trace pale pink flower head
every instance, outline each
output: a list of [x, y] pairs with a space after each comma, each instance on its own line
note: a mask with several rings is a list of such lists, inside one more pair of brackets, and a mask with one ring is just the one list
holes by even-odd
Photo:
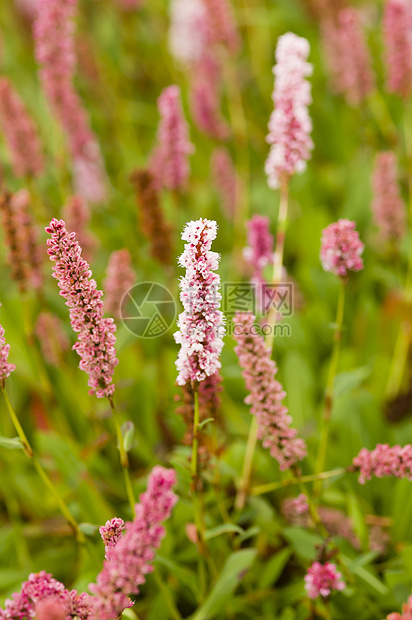
[[195, 66], [202, 58], [209, 45], [211, 30], [207, 9], [203, 0], [172, 0], [170, 7], [170, 14], [169, 47], [172, 54], [177, 61], [189, 67]]
[[341, 90], [345, 93], [348, 103], [355, 106], [359, 105], [372, 91], [375, 86], [375, 76], [372, 68], [370, 54], [365, 40], [359, 15], [356, 9], [352, 7], [347, 7], [340, 12], [338, 16], [337, 44], [339, 47], [339, 55], [345, 60], [339, 63]]
[[374, 219], [379, 231], [379, 235], [382, 241], [396, 241], [400, 239], [405, 235], [407, 228], [407, 213], [405, 204], [401, 197], [397, 169], [397, 158], [395, 153], [391, 151], [377, 153], [375, 160], [372, 179], [373, 199], [372, 204], [372, 208]]
[[374, 476], [379, 478], [388, 476], [399, 478], [405, 478], [412, 481], [412, 445], [408, 444], [404, 446], [396, 445], [391, 447], [387, 444], [378, 444], [372, 451], [362, 448], [357, 457], [354, 458], [352, 464], [352, 471], [359, 472], [359, 483], [363, 484]]
[[106, 313], [120, 319], [120, 305], [124, 295], [133, 285], [136, 280], [136, 275], [132, 265], [132, 258], [127, 248], [112, 252], [110, 256], [105, 278], [104, 282], [105, 300], [105, 309]]
[[383, 32], [385, 48], [385, 58], [387, 73], [387, 88], [389, 92], [395, 93], [406, 99], [410, 93], [412, 88], [412, 7], [409, 0], [386, 0], [384, 7], [383, 24]]
[[292, 467], [306, 456], [306, 446], [303, 440], [296, 437], [297, 431], [290, 426], [292, 419], [287, 408], [282, 402], [286, 395], [281, 384], [274, 379], [277, 372], [277, 365], [271, 358], [271, 349], [265, 345], [264, 339], [256, 330], [256, 317], [250, 313], [236, 313], [234, 320], [234, 336], [237, 343], [234, 351], [238, 357], [242, 372], [249, 395], [245, 398], [245, 403], [251, 406], [251, 413], [256, 416], [258, 427], [258, 437], [262, 442], [263, 447], [269, 449], [271, 456], [277, 460], [282, 471]]
[[16, 367], [15, 365], [8, 362], [8, 358], [10, 350], [10, 345], [6, 343], [4, 335], [4, 329], [0, 324], [0, 387], [4, 388], [5, 383], [5, 379], [9, 377], [12, 371], [14, 371]]
[[158, 100], [158, 108], [161, 117], [157, 133], [157, 144], [151, 157], [151, 170], [159, 185], [169, 189], [183, 189], [187, 184], [190, 171], [188, 157], [193, 153], [194, 148], [189, 139], [189, 128], [182, 109], [180, 94], [180, 87], [173, 85], [164, 89]]
[[364, 249], [364, 245], [361, 241], [358, 233], [355, 229], [356, 223], [346, 219], [341, 219], [337, 222], [331, 224], [322, 231], [321, 249], [320, 256], [324, 270], [334, 273], [341, 277], [346, 277], [349, 271], [358, 271], [363, 269], [363, 262], [361, 255]]
[[276, 189], [296, 173], [300, 173], [304, 171], [314, 145], [310, 136], [312, 124], [308, 111], [308, 107], [311, 102], [311, 87], [309, 82], [306, 78], [312, 74], [312, 65], [307, 62], [310, 48], [307, 40], [289, 32], [279, 38], [276, 50], [276, 64], [273, 69], [275, 77], [275, 86], [272, 97], [274, 104], [274, 110], [271, 115], [268, 128], [269, 132], [266, 139], [271, 146], [265, 166], [269, 187]]
[[20, 97], [15, 90], [10, 81], [6, 78], [0, 78], [0, 123], [10, 154], [14, 173], [17, 177], [30, 176], [35, 177], [42, 173], [44, 166], [44, 161], [39, 136], [33, 121], [29, 114]]
[[220, 284], [220, 278], [216, 271], [219, 264], [219, 255], [211, 250], [211, 245], [217, 234], [217, 225], [215, 221], [210, 221], [204, 218], [187, 223], [181, 237], [186, 242], [184, 251], [179, 260], [179, 264], [186, 269], [185, 277], [181, 278], [180, 286], [181, 290], [180, 297], [184, 310], [179, 317], [178, 323], [179, 331], [175, 333], [175, 340], [181, 347], [176, 364], [178, 371], [177, 383], [182, 386], [188, 382], [198, 382], [217, 373], [221, 366], [219, 358], [223, 346], [224, 320], [223, 313], [219, 310], [221, 297], [219, 292]]
[[124, 536], [120, 537], [112, 548], [106, 548], [107, 558], [95, 584], [90, 584], [90, 590], [94, 596], [94, 613], [90, 615], [90, 620], [112, 620], [120, 615], [124, 609], [133, 605], [128, 596], [138, 594], [140, 585], [144, 583], [146, 579], [145, 575], [153, 570], [152, 563], [155, 557], [155, 552], [160, 546], [161, 541], [165, 534], [165, 530], [162, 523], [170, 517], [173, 508], [178, 498], [171, 489], [176, 483], [176, 475], [174, 470], [156, 466], [152, 471], [149, 477], [147, 491], [141, 494], [140, 503], [136, 505], [136, 515], [134, 521], [126, 523]]
[[342, 576], [334, 564], [327, 562], [323, 564], [319, 562], [315, 561], [309, 569], [304, 579], [305, 583], [305, 588], [309, 598], [314, 599], [320, 597], [327, 598], [335, 591], [342, 591], [346, 586], [345, 582], [341, 579]]
[[50, 258], [55, 264], [53, 268], [53, 277], [57, 278], [60, 291], [60, 295], [66, 299], [66, 304], [70, 309], [70, 316], [72, 328], [78, 334], [78, 339], [73, 348], [81, 358], [79, 368], [87, 373], [89, 377], [90, 394], [95, 394], [98, 398], [111, 397], [115, 389], [113, 378], [114, 369], [118, 362], [116, 355], [115, 345], [116, 339], [115, 335], [116, 327], [112, 318], [103, 318], [103, 312], [102, 291], [98, 290], [88, 263], [82, 258], [80, 245], [76, 239], [76, 233], [66, 231], [65, 222], [54, 218], [45, 231], [52, 236], [47, 240], [48, 252]]

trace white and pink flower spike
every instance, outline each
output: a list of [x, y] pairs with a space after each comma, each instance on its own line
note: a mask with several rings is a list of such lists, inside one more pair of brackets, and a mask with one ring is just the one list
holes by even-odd
[[363, 269], [363, 261], [361, 257], [364, 250], [364, 245], [359, 238], [359, 234], [355, 229], [356, 223], [346, 219], [341, 219], [337, 222], [331, 224], [322, 231], [320, 258], [325, 271], [331, 272], [341, 277], [346, 277], [349, 271], [358, 271]]
[[280, 188], [282, 178], [287, 180], [296, 173], [304, 172], [314, 146], [310, 134], [312, 130], [312, 123], [308, 111], [308, 107], [312, 101], [311, 94], [311, 85], [306, 78], [312, 74], [313, 68], [307, 61], [310, 49], [309, 42], [305, 39], [289, 32], [279, 38], [276, 50], [276, 64], [273, 69], [275, 77], [275, 86], [272, 97], [274, 104], [274, 108], [268, 125], [269, 131], [266, 140], [271, 146], [265, 166], [269, 186], [273, 189]]
[[178, 384], [183, 385], [189, 382], [199, 382], [210, 376], [214, 375], [221, 367], [219, 357], [223, 346], [224, 320], [223, 313], [219, 310], [221, 297], [219, 292], [220, 284], [220, 276], [216, 273], [219, 263], [219, 255], [210, 250], [212, 243], [217, 234], [217, 222], [204, 219], [188, 222], [183, 232], [182, 239], [186, 241], [185, 249], [179, 260], [181, 266], [186, 268], [186, 275], [181, 279], [180, 286], [181, 290], [180, 297], [185, 310], [180, 314], [178, 322], [179, 331], [175, 333], [175, 340], [181, 347], [176, 363], [178, 371]]

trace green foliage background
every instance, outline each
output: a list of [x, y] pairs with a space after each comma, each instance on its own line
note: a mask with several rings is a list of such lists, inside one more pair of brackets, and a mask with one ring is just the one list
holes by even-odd
[[[363, 445], [372, 449], [377, 442], [412, 443], [411, 416], [395, 426], [384, 421], [385, 389], [397, 334], [405, 310], [401, 303], [410, 233], [397, 257], [384, 255], [377, 242], [370, 211], [370, 177], [375, 151], [394, 146], [400, 156], [403, 191], [407, 199], [408, 162], [402, 137], [410, 122], [410, 108], [384, 92], [379, 2], [363, 3], [380, 96], [374, 94], [372, 104], [353, 110], [329, 88], [318, 24], [306, 5], [295, 0], [234, 0], [243, 46], [235, 65], [247, 123], [247, 143], [236, 133], [227, 143], [242, 176], [246, 151], [251, 176], [246, 187], [251, 213], [270, 215], [274, 233], [279, 196], [268, 188], [263, 168], [268, 149], [265, 140], [271, 107], [273, 53], [278, 36], [289, 30], [309, 39], [314, 67], [312, 116], [315, 149], [307, 171], [292, 181], [285, 263], [303, 295], [304, 303], [291, 319], [292, 337], [276, 339], [275, 356], [294, 424], [309, 444], [309, 455], [303, 464], [303, 473], [313, 473], [338, 291], [337, 278], [322, 271], [319, 259], [321, 229], [341, 216], [353, 219], [366, 245], [364, 271], [350, 278], [343, 341], [326, 469], [348, 465]], [[207, 601], [198, 606], [197, 551], [185, 534], [185, 524], [194, 521], [189, 493], [188, 450], [180, 445], [184, 427], [175, 410], [175, 360], [178, 350], [170, 333], [155, 341], [136, 340], [119, 324], [116, 401], [123, 419], [135, 424], [135, 442], [130, 454], [135, 493], [143, 491], [149, 470], [155, 463], [170, 464], [178, 470], [180, 499], [167, 526], [168, 532], [154, 565], [166, 589], [184, 617], [299, 620], [310, 616], [302, 579], [320, 541], [316, 533], [288, 526], [279, 512], [283, 497], [298, 493], [296, 488], [251, 498], [243, 512], [233, 511], [234, 488], [239, 478], [251, 417], [243, 399], [246, 394], [231, 339], [227, 337], [222, 358], [224, 385], [221, 414], [227, 425], [223, 451], [213, 470], [205, 473], [207, 527], [217, 574], [210, 580]], [[87, 395], [86, 376], [78, 368], [78, 354], [70, 351], [60, 369], [48, 366], [41, 358], [38, 342], [29, 344], [27, 334], [42, 306], [33, 295], [22, 299], [10, 278], [3, 245], [0, 266], [0, 319], [11, 347], [10, 359], [18, 367], [6, 384], [12, 401], [44, 464], [76, 518], [88, 533], [88, 548], [80, 548], [23, 452], [0, 447], [0, 600], [8, 597], [32, 571], [46, 570], [69, 586], [84, 590], [102, 566], [103, 550], [96, 528], [114, 515], [130, 519], [108, 405]], [[187, 77], [173, 63], [167, 46], [168, 2], [152, 0], [136, 13], [121, 13], [113, 0], [82, 0], [78, 22], [80, 56], [77, 83], [102, 148], [111, 184], [109, 201], [93, 210], [92, 230], [101, 242], [92, 269], [100, 288], [110, 251], [126, 247], [132, 254], [139, 281], [152, 280], [175, 288], [182, 271], [177, 266], [167, 275], [150, 257], [149, 246], [140, 230], [129, 174], [136, 167], [145, 165], [154, 142], [158, 118], [156, 100], [162, 89], [174, 82], [180, 85], [196, 151], [191, 159], [192, 173], [189, 189], [177, 207], [167, 193], [162, 206], [173, 225], [176, 257], [182, 252], [181, 230], [186, 220], [206, 217], [218, 220], [219, 232], [214, 249], [222, 253], [221, 280], [232, 280], [234, 227], [224, 214], [210, 180], [209, 158], [215, 143], [200, 134], [189, 118]], [[412, 495], [409, 481], [375, 480], [361, 487], [354, 476], [347, 475], [324, 485], [323, 504], [342, 509], [351, 517], [363, 549], [356, 553], [346, 541], [339, 541], [352, 582], [332, 602], [333, 619], [378, 620], [405, 601], [412, 587]], [[47, 170], [34, 189], [39, 225], [58, 215], [70, 191], [70, 177], [61, 173], [67, 156], [63, 137], [51, 118], [39, 86], [30, 28], [10, 1], [0, 3], [1, 72], [12, 80], [38, 123], [48, 156]], [[140, 619], [170, 618], [167, 596], [150, 574], [134, 609]], [[368, 549], [365, 515], [390, 517], [391, 548], [382, 558]], [[47, 262], [44, 306], [58, 314], [73, 344], [67, 312]], [[286, 477], [260, 446], [255, 459], [254, 485]], [[380, 106], [382, 95], [400, 137], [395, 145], [387, 143], [388, 124], [377, 122], [370, 109]], [[14, 191], [23, 185], [12, 174], [3, 139], [0, 148], [4, 184]], [[223, 111], [235, 129], [239, 124], [229, 82], [223, 94]], [[14, 435], [4, 403], [0, 405], [0, 436]]]

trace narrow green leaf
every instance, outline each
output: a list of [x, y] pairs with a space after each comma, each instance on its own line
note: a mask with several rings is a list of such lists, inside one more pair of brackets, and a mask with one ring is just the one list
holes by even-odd
[[275, 584], [277, 580], [278, 580], [284, 569], [293, 552], [289, 547], [287, 547], [277, 552], [270, 560], [266, 562], [261, 573], [259, 584], [261, 588], [265, 588]]
[[235, 590], [250, 568], [254, 561], [257, 553], [257, 549], [244, 549], [231, 554], [227, 560], [221, 574], [208, 597], [203, 605], [193, 617], [193, 620], [210, 620], [215, 617], [218, 613], [222, 614], [223, 607], [231, 598]]
[[0, 448], [6, 448], [4, 449], [14, 450], [23, 449], [23, 446], [21, 441], [19, 437], [10, 438], [4, 437], [0, 437]]
[[243, 534], [246, 532], [242, 528], [234, 524], [229, 523], [225, 523], [205, 531], [205, 539], [208, 540], [219, 536], [226, 533], [232, 533]]

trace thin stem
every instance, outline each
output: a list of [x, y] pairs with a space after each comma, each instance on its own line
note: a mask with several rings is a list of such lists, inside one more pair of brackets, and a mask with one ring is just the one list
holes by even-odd
[[73, 516], [51, 480], [35, 456], [32, 448], [12, 406], [5, 388], [1, 388], [10, 417], [21, 441], [26, 454], [32, 461], [37, 472], [56, 499], [59, 505], [61, 511], [66, 520], [73, 529], [75, 534], [76, 540], [81, 544], [85, 543], [85, 538]]
[[335, 477], [338, 477], [349, 471], [345, 468], [338, 468], [326, 472], [322, 472], [318, 474], [312, 474], [304, 476], [291, 478], [262, 485], [257, 486], [251, 489], [251, 495], [259, 495], [281, 489], [290, 486], [297, 485], [301, 482], [305, 483], [319, 480], [323, 480]]
[[368, 102], [369, 109], [382, 135], [390, 147], [396, 144], [398, 137], [398, 130], [387, 107], [386, 102], [381, 93], [377, 90], [368, 98]]
[[[315, 471], [318, 475], [324, 468], [330, 431], [333, 400], [334, 383], [337, 371], [340, 349], [342, 334], [346, 285], [345, 281], [341, 279], [335, 326], [334, 340], [327, 381], [321, 434]], [[322, 481], [318, 480], [314, 487], [315, 495], [319, 495], [322, 488]]]
[[[281, 183], [280, 205], [278, 215], [276, 242], [274, 258], [272, 283], [274, 286], [282, 281], [282, 275], [285, 237], [288, 207], [288, 184], [284, 178]], [[256, 448], [258, 427], [256, 418], [254, 416], [250, 426], [242, 475], [235, 504], [237, 509], [242, 509], [246, 501], [250, 485], [254, 454]], [[267, 323], [270, 327], [266, 340], [267, 345], [272, 351], [274, 338], [274, 331], [277, 317], [276, 309], [272, 303], [268, 312]]]
[[[275, 286], [282, 282], [282, 278], [285, 238], [287, 221], [289, 189], [287, 181], [283, 178], [281, 182], [280, 199], [277, 226], [275, 251], [274, 255], [273, 270], [272, 285]], [[266, 340], [266, 344], [272, 351], [274, 339], [274, 330], [277, 318], [277, 312], [274, 304], [271, 304], [268, 312], [267, 323], [270, 327]]]
[[133, 517], [135, 514], [135, 506], [136, 502], [130, 478], [129, 469], [129, 458], [124, 446], [124, 442], [120, 424], [119, 415], [112, 399], [111, 395], [108, 399], [112, 410], [114, 423], [115, 425], [119, 448], [120, 462], [123, 472], [128, 499]]
[[198, 390], [198, 386], [195, 386], [194, 391], [194, 408], [193, 431], [192, 449], [191, 468], [192, 486], [192, 490], [196, 490], [198, 485], [198, 451], [199, 429], [199, 405]]

